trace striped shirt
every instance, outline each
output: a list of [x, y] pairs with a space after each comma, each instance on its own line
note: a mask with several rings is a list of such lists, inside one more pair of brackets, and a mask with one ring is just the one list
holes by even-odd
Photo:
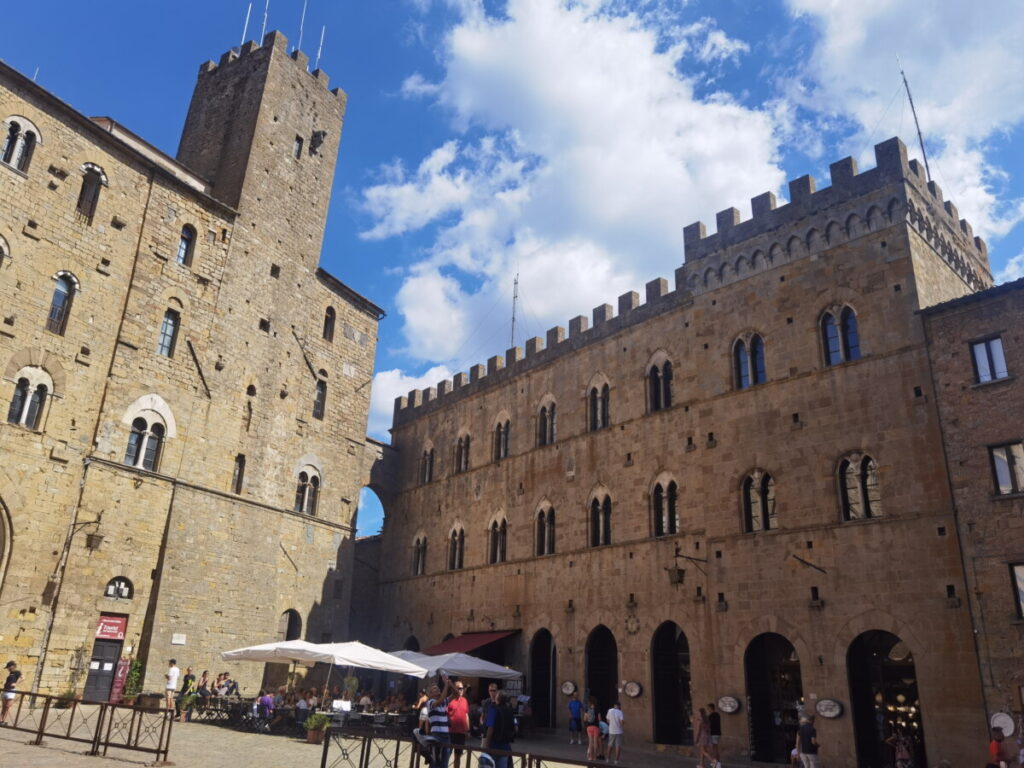
[[440, 737], [447, 737], [449, 733], [449, 722], [447, 710], [447, 701], [443, 698], [430, 700], [427, 704], [429, 727], [430, 734]]

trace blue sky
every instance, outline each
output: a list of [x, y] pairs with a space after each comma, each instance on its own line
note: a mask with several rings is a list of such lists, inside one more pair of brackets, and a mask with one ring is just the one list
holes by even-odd
[[[322, 262], [324, 267], [386, 309], [378, 350], [370, 434], [386, 440], [393, 398], [414, 388], [429, 386], [509, 347], [513, 276], [521, 276], [516, 344], [673, 270], [682, 260], [682, 227], [700, 218], [714, 230], [714, 213], [733, 204], [749, 217], [749, 198], [770, 189], [784, 199], [787, 180], [810, 172], [825, 187], [830, 163], [848, 155], [870, 168], [872, 144], [897, 134], [920, 155], [895, 59], [899, 56], [911, 82], [935, 179], [987, 243], [997, 281], [1024, 275], [1024, 76], [1024, 5], [1015, 0], [933, 2], [926, 0], [689, 0], [308, 0], [302, 48], [313, 58], [326, 25], [321, 66], [350, 97]], [[87, 115], [109, 115], [173, 155], [199, 64], [240, 43], [248, 0], [83, 3], [39, 0], [6, 7], [2, 58], [62, 98]], [[298, 42], [302, 0], [271, 0], [267, 25]], [[378, 530], [380, 505], [366, 498], [360, 511], [360, 533]], [[265, 0], [254, 0], [247, 39], [259, 38]]]

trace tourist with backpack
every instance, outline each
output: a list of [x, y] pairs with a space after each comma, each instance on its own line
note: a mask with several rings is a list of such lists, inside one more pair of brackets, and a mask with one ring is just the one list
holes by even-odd
[[588, 739], [588, 743], [587, 760], [593, 760], [597, 759], [599, 754], [602, 750], [600, 738], [601, 734], [600, 725], [601, 721], [601, 717], [596, 696], [589, 696], [588, 705], [583, 714], [583, 719]]
[[[482, 745], [484, 749], [507, 752], [511, 750], [511, 745], [515, 735], [515, 725], [514, 714], [509, 704], [507, 695], [503, 692], [499, 692], [496, 705], [489, 708], [487, 712], [485, 724], [486, 730]], [[489, 754], [494, 761], [495, 768], [510, 768], [510, 755]]]

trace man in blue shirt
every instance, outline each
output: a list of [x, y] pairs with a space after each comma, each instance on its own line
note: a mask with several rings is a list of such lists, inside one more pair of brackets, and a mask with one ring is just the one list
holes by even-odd
[[574, 690], [570, 698], [568, 705], [570, 716], [569, 722], [570, 744], [582, 744], [582, 718], [583, 706], [578, 697], [578, 693]]
[[[508, 701], [507, 695], [503, 692], [499, 692], [496, 705], [489, 708], [486, 715], [485, 724], [486, 729], [482, 746], [485, 750], [510, 751], [515, 729], [514, 715]], [[497, 755], [488, 753], [494, 760], [496, 768], [509, 768], [510, 762], [510, 755]]]

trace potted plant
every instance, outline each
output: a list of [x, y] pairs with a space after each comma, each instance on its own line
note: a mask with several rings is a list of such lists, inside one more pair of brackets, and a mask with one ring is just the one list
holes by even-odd
[[199, 700], [199, 697], [197, 693], [190, 693], [182, 696], [179, 701], [180, 713], [180, 721], [183, 722], [189, 721], [191, 717], [191, 712]]
[[141, 660], [137, 658], [133, 658], [130, 664], [122, 694], [121, 703], [128, 706], [134, 706], [136, 698], [141, 694], [142, 673], [142, 667]]
[[306, 718], [304, 725], [307, 730], [307, 742], [315, 744], [321, 744], [323, 739], [324, 735], [332, 720], [329, 715], [322, 713], [314, 713]]

